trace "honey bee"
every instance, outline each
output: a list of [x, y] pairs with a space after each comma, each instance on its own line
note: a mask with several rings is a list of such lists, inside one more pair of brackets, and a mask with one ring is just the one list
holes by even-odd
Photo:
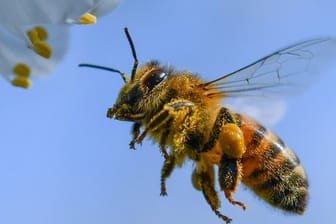
[[228, 108], [223, 106], [221, 101], [226, 98], [243, 95], [255, 96], [266, 95], [272, 92], [286, 92], [291, 88], [297, 88], [294, 84], [297, 76], [307, 73], [314, 57], [320, 57], [319, 53], [323, 51], [323, 47], [328, 47], [336, 41], [331, 38], [322, 38], [305, 41], [277, 51], [249, 65], [211, 81], [205, 81], [190, 71], [177, 71], [156, 61], [151, 61], [138, 68], [138, 61], [134, 45], [126, 27], [125, 33], [131, 48], [134, 60], [131, 76], [127, 78], [126, 74], [116, 69], [90, 64], [80, 64], [80, 66], [93, 67], [119, 73], [125, 82], [114, 105], [108, 109], [107, 117], [123, 121], [133, 121], [132, 136], [130, 148], [134, 149], [136, 144], [141, 143], [146, 136], [150, 136], [153, 140], [157, 142], [164, 158], [164, 162], [161, 171], [161, 196], [167, 195], [166, 186], [166, 181], [176, 166], [182, 166], [185, 160], [191, 160], [196, 164], [191, 177], [194, 188], [202, 192], [205, 199], [215, 214], [228, 224], [232, 219], [219, 212], [220, 202], [215, 183], [217, 177], [220, 189], [230, 203], [246, 209], [246, 205], [242, 202], [235, 200], [233, 194], [241, 182], [263, 200], [275, 207], [291, 213], [303, 214], [307, 205], [308, 193], [308, 184], [307, 177], [298, 157], [279, 137], [259, 123], [248, 117], [232, 111]]

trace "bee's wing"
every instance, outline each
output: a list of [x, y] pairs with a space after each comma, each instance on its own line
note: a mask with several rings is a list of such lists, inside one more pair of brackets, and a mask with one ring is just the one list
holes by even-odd
[[304, 41], [279, 50], [256, 61], [242, 68], [201, 85], [209, 96], [221, 94], [226, 97], [245, 96], [252, 97], [267, 96], [284, 96], [299, 92], [306, 87], [308, 83], [312, 83], [322, 72], [332, 67], [331, 64], [336, 62], [336, 38], [325, 37]]
[[225, 106], [234, 112], [239, 113], [252, 118], [266, 127], [271, 127], [278, 123], [282, 118], [286, 112], [287, 108], [287, 104], [286, 100], [277, 98], [276, 100], [272, 100], [269, 98], [246, 98], [236, 98], [225, 101]]
[[277, 51], [258, 60], [253, 63], [233, 72], [206, 83], [202, 85], [207, 95], [212, 96], [220, 95], [226, 97], [226, 105], [233, 110], [250, 116], [268, 126], [277, 123], [285, 112], [286, 108], [286, 103], [283, 97], [301, 92], [308, 84], [313, 83], [320, 74], [332, 67], [332, 63], [336, 63], [336, 39], [327, 37], [323, 38], [313, 39], [295, 44]]

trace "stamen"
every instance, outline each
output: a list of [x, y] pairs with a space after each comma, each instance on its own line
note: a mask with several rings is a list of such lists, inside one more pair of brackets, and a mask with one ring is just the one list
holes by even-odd
[[97, 20], [95, 16], [89, 13], [85, 13], [87, 14], [82, 15], [79, 20], [79, 23], [87, 25], [88, 24], [95, 24]]
[[36, 43], [35, 42], [40, 40], [38, 34], [38, 32], [34, 29], [30, 29], [32, 30], [28, 30], [26, 33], [29, 39], [32, 43]]
[[38, 38], [42, 41], [46, 40], [48, 38], [48, 34], [44, 27], [41, 26], [37, 26], [34, 28], [38, 35]]
[[37, 42], [33, 43], [33, 49], [36, 53], [45, 58], [50, 58], [51, 54], [52, 54], [52, 50], [50, 46], [46, 42], [40, 41], [35, 41]]
[[30, 73], [30, 69], [28, 65], [21, 63], [16, 64], [13, 68], [12, 71], [12, 72], [18, 76], [25, 77], [29, 77]]
[[43, 41], [47, 38], [48, 35], [46, 31], [43, 27], [39, 26], [37, 26], [32, 29], [28, 30], [26, 33], [28, 37], [32, 44], [32, 47], [31, 47], [36, 53], [45, 58], [50, 58], [51, 54], [52, 54], [52, 50], [49, 44]]
[[29, 88], [31, 86], [31, 82], [29, 79], [30, 71], [29, 67], [25, 64], [20, 63], [18, 64], [17, 64], [13, 67], [12, 72], [17, 76], [11, 81], [12, 85], [19, 87], [25, 88]]

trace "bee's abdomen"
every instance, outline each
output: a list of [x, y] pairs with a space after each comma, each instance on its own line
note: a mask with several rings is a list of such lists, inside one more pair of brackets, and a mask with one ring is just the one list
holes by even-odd
[[298, 158], [292, 150], [286, 146], [281, 139], [265, 128], [251, 119], [237, 115], [238, 119], [240, 120], [241, 128], [244, 134], [245, 142], [247, 148], [242, 160], [243, 166], [243, 183], [254, 191], [259, 196], [272, 205], [289, 212], [302, 214], [306, 207], [308, 195], [308, 184], [306, 176]]

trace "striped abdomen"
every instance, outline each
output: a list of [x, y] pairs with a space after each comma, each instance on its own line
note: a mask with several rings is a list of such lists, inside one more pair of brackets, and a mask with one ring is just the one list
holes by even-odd
[[308, 193], [308, 184], [306, 176], [298, 158], [293, 151], [284, 144], [282, 140], [270, 131], [265, 128], [251, 119], [237, 114], [240, 127], [243, 132], [246, 146], [246, 151], [242, 158], [243, 170], [243, 177], [242, 182], [256, 193], [260, 197], [272, 205], [286, 211], [302, 214], [304, 211], [307, 203]]

